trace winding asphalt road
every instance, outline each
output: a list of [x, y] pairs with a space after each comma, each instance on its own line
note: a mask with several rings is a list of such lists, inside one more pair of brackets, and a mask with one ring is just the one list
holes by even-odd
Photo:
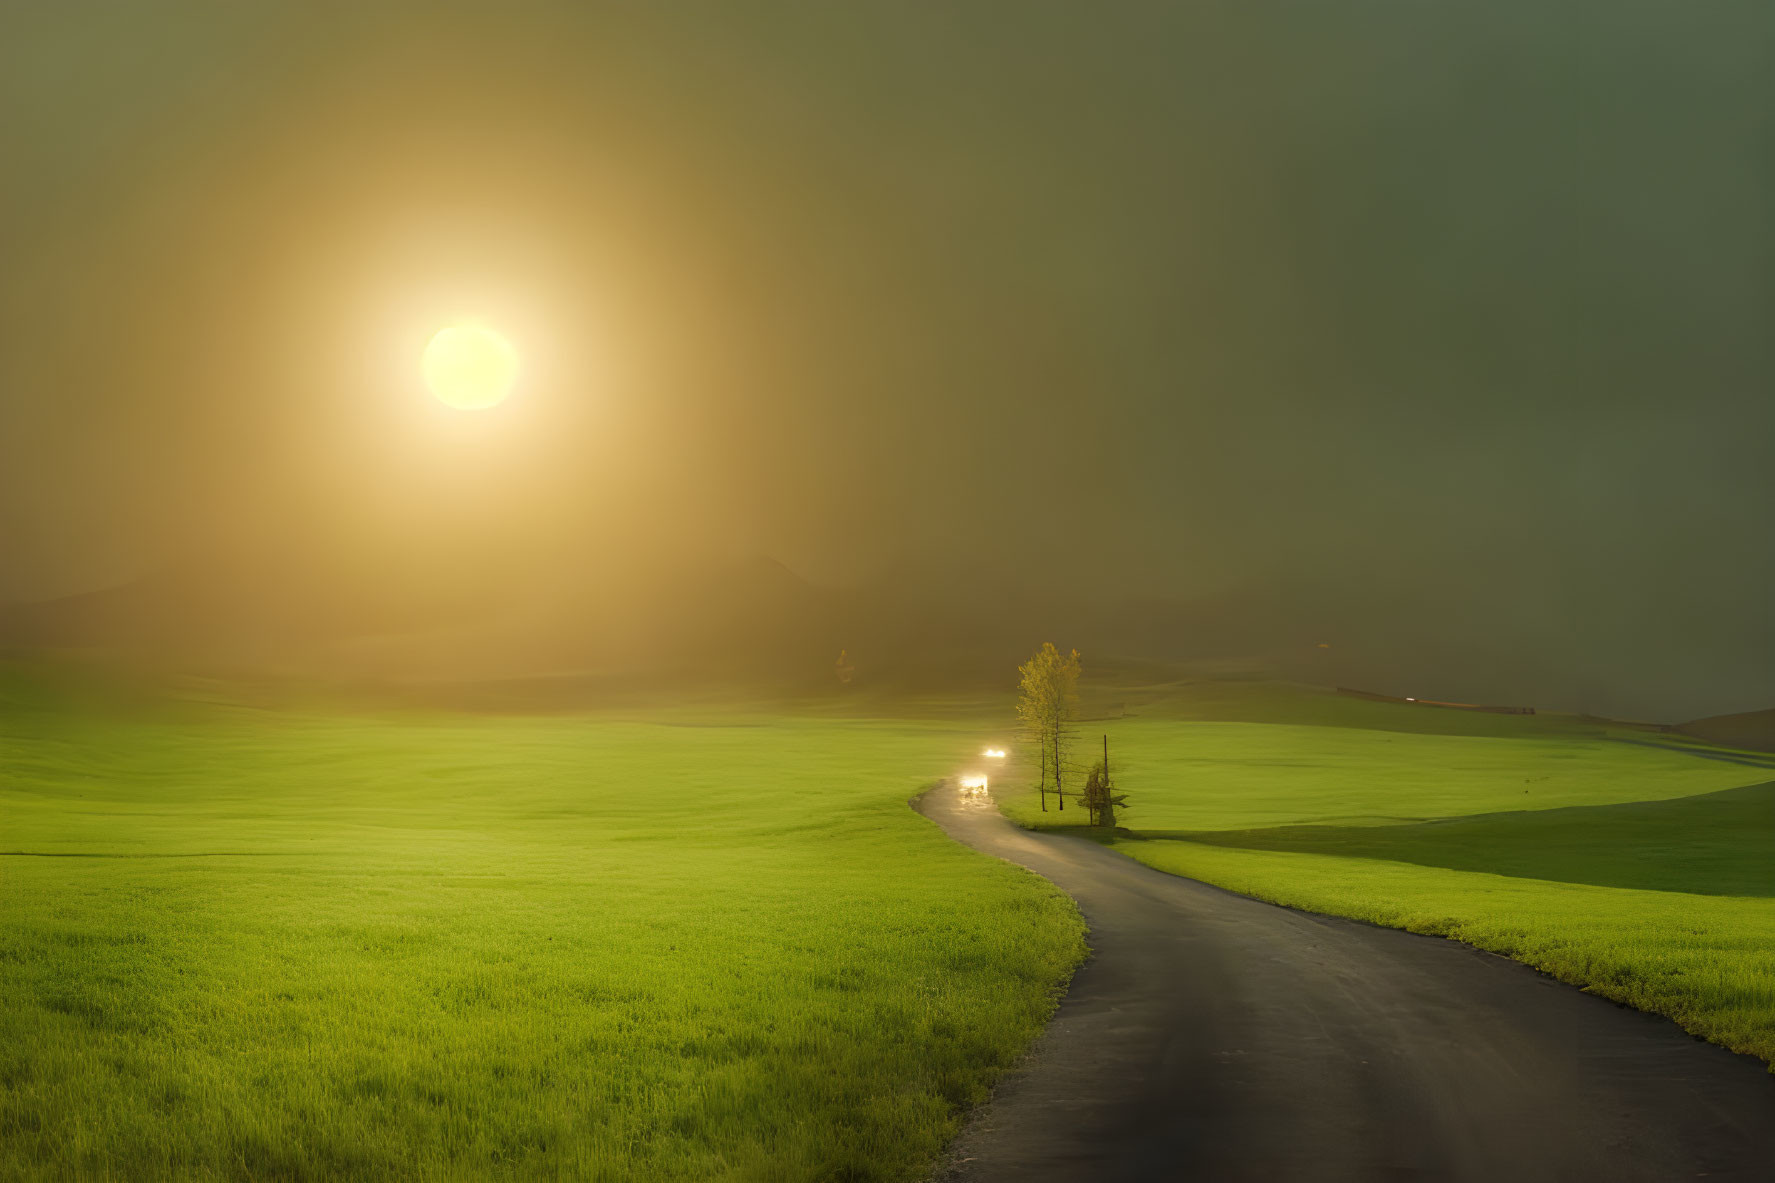
[[1514, 1183], [1663, 1183], [1690, 1179], [1775, 1181], [1775, 1080], [1760, 1062], [1696, 1041], [1673, 1024], [1556, 983], [1517, 963], [1449, 941], [1281, 908], [1151, 869], [1087, 840], [1018, 830], [987, 801], [970, 801], [946, 783], [919, 799], [917, 808], [960, 842], [1030, 868], [1074, 896], [1090, 926], [1092, 953], [1037, 1047], [957, 1140], [942, 1178], [969, 1183], [1170, 1180], [1338, 1183], [1342, 1181], [1465, 1180]]

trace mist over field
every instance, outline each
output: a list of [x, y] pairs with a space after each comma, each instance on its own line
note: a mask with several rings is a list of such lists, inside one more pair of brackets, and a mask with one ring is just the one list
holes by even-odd
[[612, 1183], [1052, 1183], [1108, 1180], [1764, 1180], [1775, 1160], [1775, 397], [1775, 6], [1764, 0], [818, 0], [353, 0], [349, 4], [75, 0], [0, 8], [0, 1180], [564, 1180]]
[[[393, 677], [469, 677], [576, 669], [772, 670], [817, 679], [846, 646], [865, 675], [918, 655], [1002, 662], [1050, 635], [1099, 654], [1260, 659], [1293, 676], [1404, 693], [1674, 719], [1775, 703], [1771, 314], [1775, 314], [1775, 14], [1755, 4], [1280, 2], [1235, 5], [897, 4], [451, 7], [11, 6], [0, 31], [0, 602], [4, 644], [143, 649], [179, 661], [316, 665]], [[526, 361], [510, 405], [470, 426], [426, 398], [411, 360], [438, 324], [469, 313], [504, 324]]]

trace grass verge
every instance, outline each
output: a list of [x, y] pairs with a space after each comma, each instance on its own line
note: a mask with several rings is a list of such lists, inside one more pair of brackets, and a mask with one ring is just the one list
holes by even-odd
[[[1737, 1051], [1775, 1061], [1775, 765], [1767, 756], [1720, 751], [1564, 716], [1490, 716], [1342, 699], [1302, 687], [1248, 685], [1177, 687], [1148, 693], [1131, 715], [1084, 726], [1107, 733], [1129, 804], [1114, 848], [1152, 866], [1281, 904], [1449, 937], [1523, 961], [1564, 981], [1679, 1022], [1685, 1029]], [[1052, 829], [1084, 824], [1082, 808], [1042, 812], [1035, 791], [1001, 792], [1001, 807], [1020, 824]]]

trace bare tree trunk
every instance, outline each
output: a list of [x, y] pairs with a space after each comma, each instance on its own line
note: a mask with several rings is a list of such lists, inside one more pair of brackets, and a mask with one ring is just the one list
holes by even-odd
[[1041, 802], [1041, 810], [1046, 812], [1047, 748], [1045, 741], [1041, 745], [1041, 780], [1040, 784]]

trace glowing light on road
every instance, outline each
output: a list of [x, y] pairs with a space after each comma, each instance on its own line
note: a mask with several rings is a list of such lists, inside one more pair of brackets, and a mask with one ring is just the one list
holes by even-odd
[[963, 795], [978, 796], [986, 793], [988, 786], [988, 777], [979, 775], [961, 777], [959, 782]]
[[1006, 753], [1005, 749], [988, 748], [983, 751], [983, 755], [990, 758], [1001, 759], [1005, 757]]

